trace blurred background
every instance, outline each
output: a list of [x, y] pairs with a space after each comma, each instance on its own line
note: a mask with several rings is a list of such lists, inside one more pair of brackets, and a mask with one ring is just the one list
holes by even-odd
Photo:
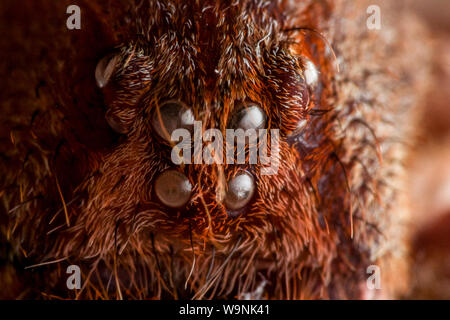
[[417, 13], [423, 17], [431, 29], [435, 52], [433, 71], [435, 79], [428, 95], [427, 103], [423, 105], [420, 119], [421, 129], [418, 133], [418, 142], [408, 165], [409, 185], [412, 200], [413, 260], [411, 291], [408, 298], [423, 299], [450, 299], [450, 0], [435, 0], [429, 1], [413, 0], [408, 1]]

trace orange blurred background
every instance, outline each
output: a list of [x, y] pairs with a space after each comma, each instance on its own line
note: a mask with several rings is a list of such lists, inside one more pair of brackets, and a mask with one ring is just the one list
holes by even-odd
[[450, 0], [439, 0], [425, 1], [415, 0], [408, 1], [419, 15], [423, 17], [432, 31], [432, 41], [435, 51], [433, 70], [434, 80], [427, 98], [427, 103], [422, 107], [420, 121], [420, 132], [418, 132], [418, 141], [408, 167], [409, 185], [412, 201], [413, 261], [411, 291], [408, 298], [427, 299], [450, 299]]

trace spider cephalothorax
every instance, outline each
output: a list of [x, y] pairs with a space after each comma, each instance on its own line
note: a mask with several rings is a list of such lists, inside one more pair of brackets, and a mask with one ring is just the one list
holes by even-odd
[[[380, 214], [385, 208], [377, 202], [388, 193], [379, 159], [390, 155], [391, 149], [380, 149], [380, 135], [390, 135], [392, 126], [382, 121], [377, 103], [353, 86], [360, 80], [374, 96], [380, 88], [356, 77], [346, 58], [359, 60], [359, 53], [352, 49], [344, 50], [347, 39], [340, 27], [354, 33], [356, 27], [338, 22], [346, 7], [333, 1], [247, 1], [145, 1], [122, 8], [103, 3], [112, 12], [102, 12], [100, 4], [86, 4], [88, 22], [102, 16], [98, 23], [106, 31], [101, 47], [91, 51], [89, 62], [75, 72], [81, 82], [73, 89], [70, 81], [55, 82], [45, 93], [45, 99], [36, 118], [48, 123], [49, 132], [34, 132], [32, 123], [20, 133], [33, 132], [37, 142], [28, 143], [30, 150], [36, 148], [41, 158], [33, 160], [33, 164], [9, 178], [8, 183], [20, 185], [21, 192], [8, 192], [9, 232], [34, 261], [54, 260], [80, 264], [85, 271], [85, 282], [77, 297], [184, 298], [288, 298], [361, 297], [360, 283], [364, 281], [366, 267], [378, 259], [383, 227], [390, 216]], [[200, 123], [202, 131], [215, 128], [225, 137], [228, 129], [266, 129], [268, 142], [277, 129], [279, 152], [268, 151], [276, 165], [276, 174], [264, 174], [262, 163], [209, 163], [201, 162], [174, 164], [172, 153], [175, 143], [169, 137], [178, 128], [194, 134], [194, 123]], [[48, 287], [58, 287], [60, 272], [49, 265]], [[338, 58], [344, 62], [343, 76], [338, 73]], [[45, 113], [54, 108], [54, 100], [59, 106], [55, 116]], [[49, 75], [65, 73], [51, 65]], [[81, 94], [74, 101], [67, 97], [73, 92]], [[86, 50], [71, 55], [89, 56]], [[87, 123], [98, 124], [94, 131], [88, 127]], [[24, 203], [23, 194], [34, 198]], [[392, 85], [387, 81], [379, 85], [384, 88]], [[52, 143], [43, 144], [48, 134]], [[331, 37], [330, 45], [322, 33]], [[204, 154], [207, 149], [200, 149], [200, 159]], [[244, 149], [248, 160], [250, 150]], [[96, 129], [104, 135], [94, 135]]]

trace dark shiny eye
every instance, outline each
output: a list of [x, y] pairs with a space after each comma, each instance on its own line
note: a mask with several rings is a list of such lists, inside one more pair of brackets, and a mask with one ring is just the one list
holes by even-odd
[[108, 110], [105, 115], [105, 118], [110, 126], [113, 130], [120, 134], [126, 134], [129, 130], [129, 126], [125, 123], [116, 115], [110, 110]]
[[153, 127], [160, 136], [166, 140], [170, 142], [170, 136], [174, 130], [180, 128], [184, 128], [189, 130], [193, 127], [194, 121], [194, 116], [191, 110], [184, 104], [178, 101], [167, 101], [160, 106], [159, 109], [154, 111], [152, 119], [152, 123]]
[[175, 170], [167, 170], [158, 177], [155, 182], [155, 191], [157, 196], [161, 202], [169, 207], [176, 208], [181, 207], [189, 201], [191, 194], [192, 190], [192, 186], [188, 178], [183, 174]]
[[255, 183], [253, 177], [248, 173], [244, 171], [241, 171], [234, 177], [228, 182], [226, 194], [224, 202], [227, 208], [231, 210], [237, 210], [243, 208], [251, 199], [255, 191]]
[[95, 76], [96, 82], [98, 87], [101, 88], [105, 87], [108, 82], [109, 81], [114, 70], [119, 59], [119, 56], [115, 54], [110, 54], [100, 60], [97, 64], [95, 71]]
[[248, 104], [243, 104], [233, 116], [230, 124], [232, 128], [236, 129], [240, 128], [245, 130], [250, 129], [261, 129], [265, 128], [266, 124], [266, 116], [264, 112], [260, 107], [260, 106], [254, 103], [246, 103]]

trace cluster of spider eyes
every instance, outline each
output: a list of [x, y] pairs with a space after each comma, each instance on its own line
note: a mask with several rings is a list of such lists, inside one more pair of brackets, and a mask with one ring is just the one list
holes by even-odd
[[[171, 100], [164, 103], [154, 111], [152, 118], [152, 127], [163, 140], [170, 141], [171, 132], [179, 128], [184, 128], [192, 132], [195, 118], [192, 110], [183, 103], [178, 101]], [[192, 186], [188, 178], [182, 173], [173, 169], [169, 169], [158, 176], [155, 182], [155, 188], [156, 194], [162, 203], [168, 206], [177, 208], [186, 204], [191, 197], [192, 190]], [[255, 182], [253, 176], [246, 171], [241, 170], [227, 182], [227, 186], [224, 201], [226, 208], [231, 212], [235, 212], [241, 209], [247, 205], [253, 196], [255, 191]], [[246, 103], [239, 106], [231, 118], [230, 127], [234, 129], [257, 129], [264, 128], [266, 123], [266, 116], [262, 109], [255, 103]]]
[[[156, 133], [163, 139], [170, 142], [171, 133], [177, 129], [182, 128], [193, 131], [195, 117], [191, 109], [181, 102], [176, 100], [169, 100], [156, 107], [152, 115], [151, 124]], [[163, 204], [172, 208], [180, 208], [187, 204], [191, 198], [193, 187], [187, 176], [181, 172], [175, 169], [167, 169], [156, 178], [154, 186], [156, 195]], [[237, 174], [228, 181], [226, 185], [226, 193], [223, 202], [231, 214], [234, 214], [246, 206], [252, 198], [256, 189], [254, 177], [248, 171], [240, 170]], [[258, 104], [251, 102], [246, 103], [241, 103], [233, 114], [229, 123], [230, 128], [247, 130], [248, 129], [261, 129], [266, 127], [266, 115], [262, 109]], [[100, 88], [106, 86], [112, 74], [116, 60], [114, 57], [108, 56], [98, 62], [95, 72], [97, 84]], [[107, 119], [113, 129], [121, 133], [112, 122]]]

